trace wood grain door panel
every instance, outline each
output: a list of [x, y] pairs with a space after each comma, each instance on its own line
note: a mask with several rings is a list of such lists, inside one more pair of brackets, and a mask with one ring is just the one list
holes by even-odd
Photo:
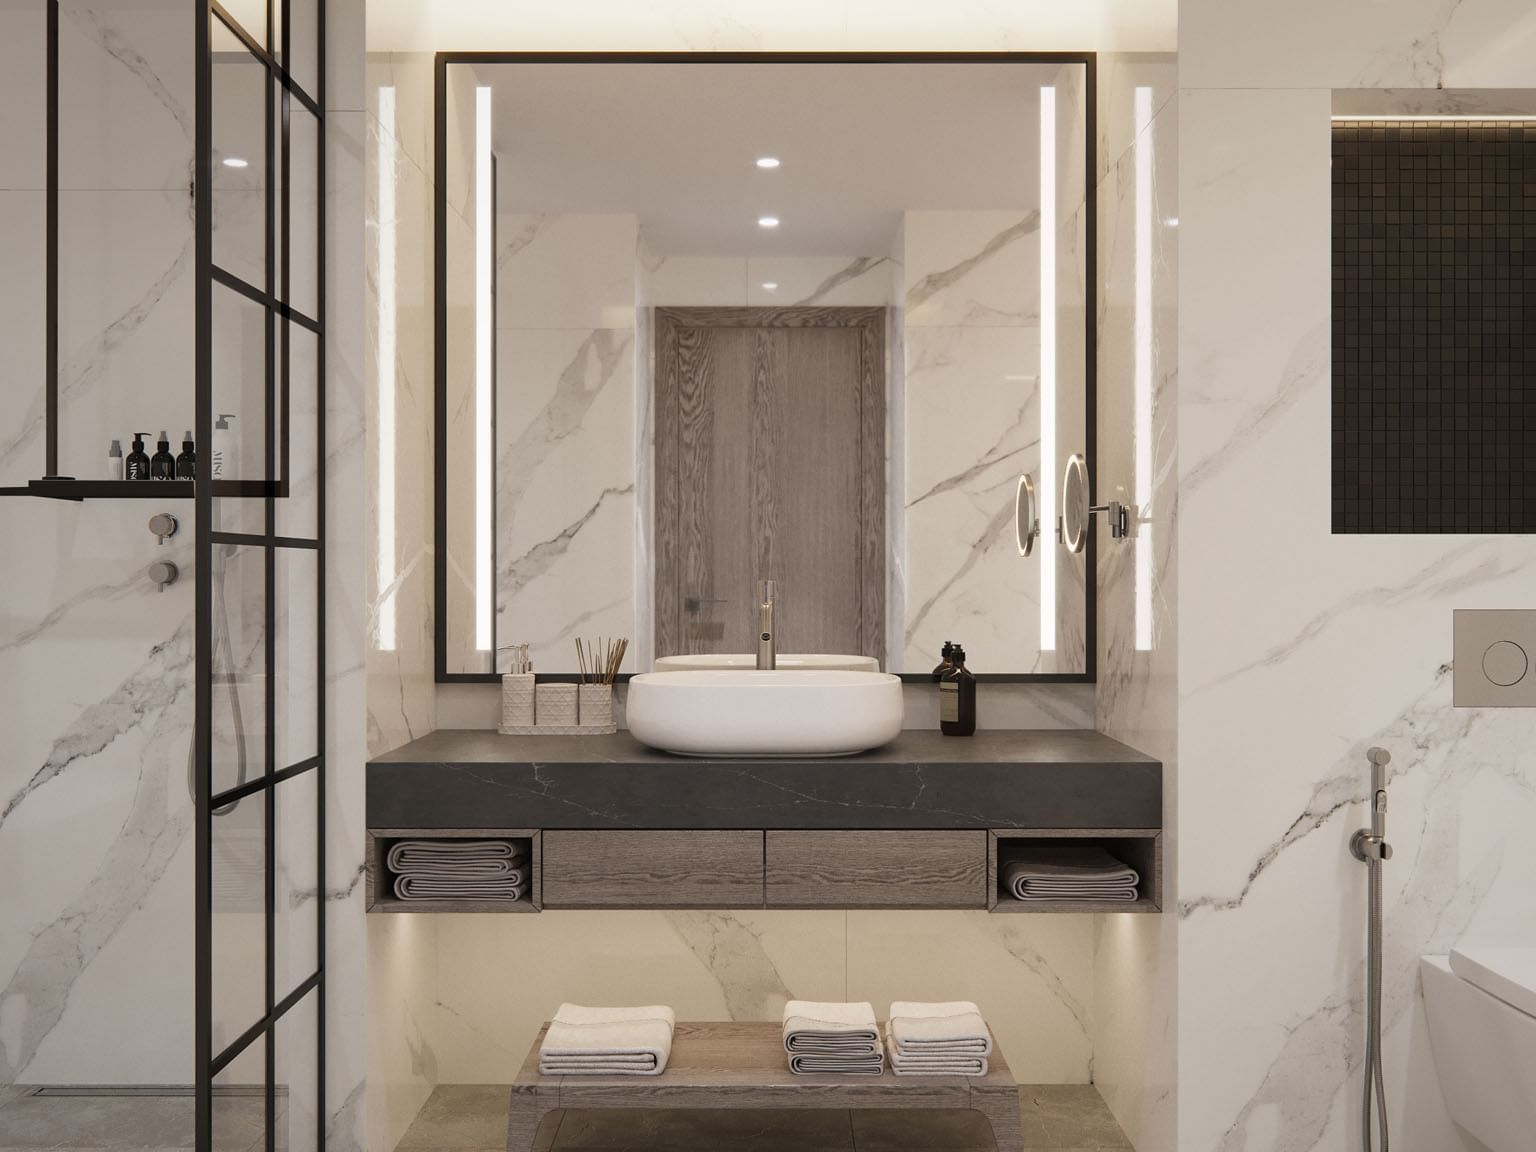
[[543, 899], [545, 908], [618, 908], [761, 907], [763, 899], [763, 833], [759, 831], [548, 830], [543, 833]]
[[987, 832], [983, 830], [929, 831], [820, 831], [768, 830], [765, 835], [766, 902], [769, 907], [836, 908], [985, 908], [987, 903]]
[[754, 587], [759, 577], [779, 581], [776, 622], [779, 651], [850, 652], [884, 658], [885, 535], [884, 516], [884, 309], [874, 308], [700, 309], [657, 310], [656, 650], [659, 655], [693, 652], [749, 652], [755, 649]]

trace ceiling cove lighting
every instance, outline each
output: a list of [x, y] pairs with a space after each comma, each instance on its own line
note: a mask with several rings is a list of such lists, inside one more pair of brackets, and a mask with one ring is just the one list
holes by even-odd
[[223, 158], [222, 162], [223, 166], [233, 169], [244, 169], [249, 167], [249, 161], [243, 158], [235, 156]]
[[779, 168], [781, 163], [778, 157], [770, 156], [763, 156], [756, 159], [755, 164], [757, 168], [767, 170]]
[[493, 339], [492, 290], [493, 253], [491, 249], [493, 228], [491, 107], [492, 87], [482, 86], [476, 88], [475, 149], [476, 212], [475, 373], [475, 630], [477, 651], [492, 651], [492, 605], [493, 583], [492, 558], [493, 457], [492, 430]]
[[777, 216], [766, 215], [759, 218], [757, 222], [760, 228], [771, 229], [779, 227], [780, 221]]
[[1147, 514], [1152, 504], [1153, 257], [1152, 252], [1154, 209], [1152, 115], [1152, 88], [1139, 86], [1134, 89], [1135, 152], [1134, 173], [1134, 366], [1133, 371], [1134, 499], [1137, 504], [1138, 529], [1134, 543], [1134, 619], [1135, 651], [1150, 651], [1153, 646], [1152, 591], [1152, 525]]
[[[1056, 88], [1043, 86], [1040, 91], [1040, 296], [1041, 314], [1039, 387], [1041, 422], [1040, 447], [1039, 521], [1050, 534], [1056, 522], [1056, 342]], [[1046, 549], [1042, 554], [1040, 570], [1040, 648], [1042, 652], [1056, 649], [1056, 549]]]
[[377, 229], [378, 309], [376, 361], [377, 365], [377, 563], [375, 593], [378, 605], [376, 632], [378, 650], [392, 653], [397, 646], [396, 578], [396, 449], [397, 277], [396, 167], [397, 157], [396, 90], [391, 85], [379, 88], [378, 113], [380, 120], [377, 199], [378, 225]]

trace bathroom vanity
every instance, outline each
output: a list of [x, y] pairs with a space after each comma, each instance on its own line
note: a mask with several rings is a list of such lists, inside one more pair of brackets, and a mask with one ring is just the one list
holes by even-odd
[[[1161, 909], [1162, 765], [1097, 731], [985, 731], [962, 741], [915, 729], [871, 753], [828, 759], [722, 759], [679, 757], [647, 749], [626, 733], [588, 736], [507, 736], [481, 731], [436, 731], [368, 764], [368, 911], [532, 912], [582, 908], [844, 908], [985, 909], [991, 912], [1155, 912]], [[395, 840], [505, 838], [528, 849], [531, 895], [520, 901], [404, 901], [394, 898], [384, 860]], [[1136, 901], [1022, 903], [1000, 888], [998, 877], [1014, 851], [1041, 842], [1102, 845], [1141, 873]]]

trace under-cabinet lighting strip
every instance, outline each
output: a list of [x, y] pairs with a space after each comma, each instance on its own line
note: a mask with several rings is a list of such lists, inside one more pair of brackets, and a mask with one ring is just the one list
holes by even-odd
[[492, 347], [494, 318], [492, 314], [492, 176], [491, 87], [482, 85], [476, 89], [476, 217], [475, 240], [476, 247], [475, 506], [475, 558], [476, 650], [489, 653], [492, 646], [492, 516], [493, 498], [492, 389], [493, 376]]
[[[1038, 488], [1041, 525], [1049, 540], [1054, 534], [1057, 514], [1055, 504], [1056, 450], [1056, 89], [1048, 86], [1040, 89], [1040, 379], [1040, 482]], [[1040, 569], [1040, 651], [1054, 651], [1056, 646], [1056, 571], [1057, 549], [1049, 546], [1042, 551]]]
[[396, 218], [397, 145], [396, 88], [384, 85], [378, 92], [379, 133], [377, 207], [378, 319], [377, 354], [378, 394], [377, 491], [378, 541], [376, 594], [378, 598], [377, 649], [388, 652], [397, 648], [396, 576], [396, 477], [397, 245]]

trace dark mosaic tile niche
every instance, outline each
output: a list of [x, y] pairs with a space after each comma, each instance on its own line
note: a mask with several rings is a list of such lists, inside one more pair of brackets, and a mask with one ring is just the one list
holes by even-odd
[[1332, 524], [1334, 533], [1536, 533], [1536, 124], [1532, 121], [1335, 121], [1332, 142]]

